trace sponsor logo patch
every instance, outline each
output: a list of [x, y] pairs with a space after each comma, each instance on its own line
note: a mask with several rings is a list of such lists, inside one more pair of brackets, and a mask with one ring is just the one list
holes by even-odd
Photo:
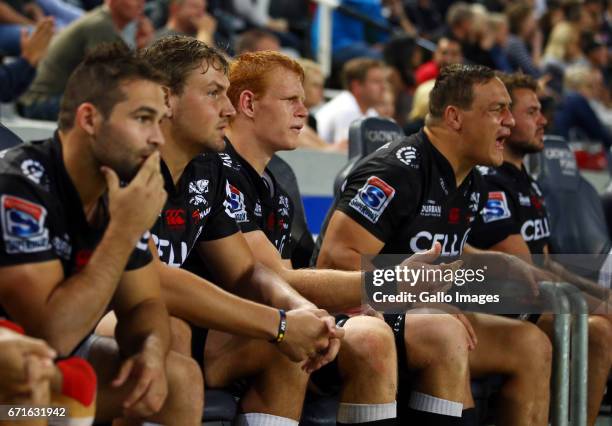
[[519, 204], [522, 206], [528, 207], [531, 206], [531, 201], [529, 195], [523, 195], [523, 194], [519, 192], [518, 194], [519, 198]]
[[6, 252], [10, 254], [25, 253], [33, 253], [47, 250], [50, 248], [49, 231], [45, 226], [45, 220], [47, 215], [47, 211], [43, 206], [21, 198], [9, 195], [3, 195], [0, 199], [1, 208], [0, 211], [3, 234]]
[[484, 208], [482, 212], [483, 220], [486, 224], [491, 222], [509, 218], [511, 215], [506, 196], [503, 191], [496, 191], [494, 192], [489, 192], [488, 199]]
[[442, 209], [440, 205], [436, 205], [431, 199], [429, 204], [423, 204], [421, 208], [420, 216], [431, 217], [441, 217], [441, 215]]
[[372, 223], [376, 223], [394, 196], [396, 192], [394, 188], [376, 176], [371, 176], [350, 202], [349, 205], [356, 210]]
[[396, 157], [399, 161], [408, 166], [412, 166], [413, 167], [418, 168], [418, 164], [416, 164], [417, 152], [416, 148], [411, 146], [403, 147], [399, 149], [396, 153]]
[[25, 159], [21, 164], [21, 170], [24, 175], [25, 176], [36, 184], [40, 184], [41, 180], [44, 175], [45, 171], [44, 167], [42, 166], [40, 162], [30, 159]]
[[225, 210], [228, 215], [234, 218], [237, 223], [248, 222], [247, 213], [245, 208], [244, 195], [234, 186], [228, 183], [227, 188], [227, 198], [224, 202]]
[[170, 228], [177, 228], [184, 227], [186, 222], [185, 219], [185, 209], [169, 209], [164, 212], [166, 223]]

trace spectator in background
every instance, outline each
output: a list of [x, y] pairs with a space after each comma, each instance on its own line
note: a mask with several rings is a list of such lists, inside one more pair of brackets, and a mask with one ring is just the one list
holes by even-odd
[[405, 12], [408, 18], [415, 26], [420, 36], [426, 38], [430, 38], [444, 23], [443, 16], [438, 9], [435, 1], [431, 0], [417, 0], [413, 1], [404, 2], [404, 6]]
[[589, 102], [591, 100], [596, 99], [594, 75], [589, 67], [579, 66], [569, 67], [566, 71], [564, 80], [567, 92], [564, 96], [556, 111], [554, 119], [554, 133], [558, 134], [570, 141], [570, 130], [576, 130], [587, 137], [589, 140], [601, 142], [605, 146], [607, 151], [612, 145], [612, 136], [598, 117]]
[[156, 32], [155, 38], [158, 39], [168, 35], [187, 35], [196, 37], [197, 39], [210, 45], [214, 45], [214, 36], [217, 25], [216, 19], [211, 15], [206, 12], [207, 0], [172, 0], [169, 5], [168, 11], [169, 15], [166, 26]]
[[367, 116], [374, 116], [378, 115], [374, 107], [382, 102], [385, 89], [387, 72], [383, 62], [368, 58], [356, 58], [349, 61], [343, 66], [342, 79], [344, 91], [325, 104], [317, 111], [316, 116], [319, 136], [329, 144], [337, 144], [347, 147], [349, 127], [354, 120]]
[[505, 50], [508, 42], [509, 32], [509, 26], [507, 18], [504, 14], [498, 13], [492, 13], [488, 15], [486, 25], [487, 25], [486, 30], [487, 35], [485, 37], [486, 41], [481, 41], [481, 44], [488, 52], [492, 62], [493, 68], [505, 72], [510, 72], [512, 68]]
[[610, 68], [609, 55], [605, 42], [600, 35], [588, 32], [583, 32], [581, 38], [581, 46], [583, 54], [591, 67], [598, 69], [603, 73], [604, 80], [606, 87], [611, 87], [612, 83], [612, 77]]
[[460, 43], [455, 39], [443, 37], [438, 41], [436, 50], [432, 60], [423, 64], [416, 69], [415, 76], [416, 84], [419, 85], [426, 81], [433, 79], [435, 80], [439, 74], [442, 67], [449, 65], [463, 62], [462, 48]]
[[54, 23], [53, 18], [48, 17], [41, 20], [36, 26], [30, 35], [24, 30], [21, 35], [21, 57], [10, 63], [0, 65], [0, 102], [12, 102], [26, 90], [34, 78], [37, 66], [41, 58], [45, 55], [54, 30]]
[[414, 70], [423, 62], [423, 54], [422, 50], [416, 43], [415, 38], [408, 36], [396, 36], [386, 43], [383, 50], [384, 60], [388, 68], [388, 81], [391, 85], [396, 97], [395, 105], [396, 117], [397, 123], [402, 127], [405, 123], [405, 118], [410, 110], [415, 83]]
[[232, 0], [234, 11], [252, 27], [258, 28], [272, 32], [280, 41], [281, 45], [287, 48], [289, 53], [293, 56], [298, 56], [301, 49], [301, 42], [297, 36], [291, 33], [288, 20], [281, 18], [273, 18], [270, 14], [270, 6], [271, 0]]
[[470, 41], [470, 39], [473, 32], [474, 14], [472, 7], [468, 3], [462, 2], [455, 2], [448, 10], [446, 17], [446, 26], [442, 28], [434, 38], [438, 39], [442, 37], [451, 38], [457, 40], [464, 48]]
[[408, 117], [408, 121], [404, 128], [404, 133], [408, 136], [417, 132], [424, 126], [425, 118], [429, 112], [429, 95], [435, 84], [435, 80], [430, 80], [418, 86], [415, 92], [413, 100], [413, 106]]
[[236, 56], [246, 52], [252, 52], [268, 50], [276, 51], [280, 51], [281, 49], [280, 43], [276, 35], [268, 31], [259, 29], [252, 29], [240, 34], [235, 44], [235, 52]]
[[0, 55], [20, 56], [20, 34], [22, 30], [27, 29], [31, 30], [34, 25], [39, 22], [46, 16], [50, 16], [54, 17], [56, 27], [61, 29], [80, 17], [84, 12], [80, 9], [61, 0], [38, 0], [34, 1], [22, 0], [0, 0]]
[[536, 78], [541, 76], [540, 66], [542, 50], [542, 32], [538, 29], [532, 5], [524, 2], [517, 2], [510, 5], [506, 12], [508, 19], [511, 34], [509, 37], [506, 51], [510, 64], [514, 71], [521, 71]]
[[304, 106], [308, 109], [309, 113], [306, 125], [302, 129], [298, 138], [298, 147], [322, 150], [327, 151], [342, 151], [346, 148], [338, 145], [331, 145], [325, 142], [317, 133], [317, 121], [312, 110], [321, 105], [324, 99], [323, 91], [325, 78], [321, 69], [318, 64], [311, 60], [307, 59], [301, 59], [297, 61], [304, 70], [304, 79], [303, 84], [305, 97]]
[[565, 70], [570, 66], [585, 63], [580, 45], [580, 30], [577, 24], [566, 21], [561, 21], [554, 27], [549, 36], [542, 61], [542, 70], [551, 77], [548, 86], [555, 94], [558, 98], [563, 92], [563, 83]]
[[28, 91], [20, 99], [19, 104], [22, 114], [29, 118], [49, 120], [56, 121], [61, 98], [68, 79], [71, 73], [91, 49], [103, 43], [124, 40], [122, 32], [133, 22], [137, 22], [142, 31], [129, 40], [128, 45], [137, 45], [141, 47], [149, 43], [151, 35], [146, 35], [144, 30], [147, 21], [142, 16], [144, 0], [106, 0], [105, 4], [91, 11], [73, 23], [54, 38], [45, 57], [41, 62], [36, 76]]
[[374, 107], [380, 117], [387, 118], [391, 119], [395, 121], [396, 117], [395, 102], [395, 94], [391, 88], [390, 84], [386, 84], [385, 88], [381, 102]]
[[554, 26], [545, 49], [542, 64], [545, 70], [550, 67], [558, 68], [563, 72], [567, 67], [578, 64], [583, 57], [583, 55], [580, 44], [580, 29], [570, 22], [562, 21]]

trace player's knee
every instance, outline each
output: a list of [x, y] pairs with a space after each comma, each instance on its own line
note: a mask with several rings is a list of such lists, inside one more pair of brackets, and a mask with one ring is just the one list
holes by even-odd
[[413, 315], [408, 314], [406, 318], [406, 342], [408, 357], [415, 356], [430, 364], [453, 364], [453, 366], [467, 368], [469, 351], [468, 344], [468, 335], [464, 325], [452, 315], [435, 314]]
[[177, 411], [183, 413], [191, 413], [195, 416], [201, 416], [204, 402], [204, 383], [201, 370], [196, 361], [189, 357], [171, 351], [167, 358], [166, 367], [166, 371], [168, 383], [168, 395], [164, 408], [173, 412]]
[[387, 373], [391, 369], [395, 369], [396, 363], [396, 355], [394, 335], [390, 327], [383, 321], [377, 318], [371, 317], [361, 316], [351, 318], [345, 325], [345, 335], [343, 340], [339, 359], [346, 365], [342, 367], [358, 369], [366, 367], [368, 370], [383, 374]]
[[188, 323], [178, 318], [174, 317], [170, 317], [170, 326], [172, 338], [172, 350], [184, 355], [189, 356], [191, 353], [191, 345], [192, 333], [191, 328]]
[[612, 352], [612, 324], [608, 319], [598, 316], [591, 316], [588, 321], [589, 339], [589, 351], [594, 354], [599, 354], [604, 355], [610, 358], [610, 352]]
[[526, 368], [535, 372], [542, 373], [549, 371], [552, 360], [553, 349], [551, 341], [545, 333], [538, 327], [532, 323], [528, 322], [522, 322], [520, 327], [510, 335], [510, 341], [508, 344], [512, 351], [516, 356], [517, 365], [524, 369]]

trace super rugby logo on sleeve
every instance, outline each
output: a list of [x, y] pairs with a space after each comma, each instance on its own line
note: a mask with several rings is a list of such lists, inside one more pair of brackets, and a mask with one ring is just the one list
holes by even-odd
[[375, 176], [371, 176], [350, 202], [349, 205], [365, 217], [372, 223], [376, 223], [388, 205], [395, 195], [395, 189], [381, 179]]
[[224, 203], [226, 213], [230, 216], [234, 218], [237, 223], [247, 222], [247, 216], [244, 199], [244, 195], [234, 186], [230, 184], [227, 184], [227, 199]]
[[483, 221], [487, 223], [504, 219], [511, 218], [511, 213], [508, 204], [505, 192], [501, 191], [496, 191], [494, 192], [489, 192], [488, 199], [484, 208], [482, 211]]
[[27, 253], [31, 253], [43, 251], [50, 249], [49, 232], [45, 225], [45, 219], [47, 215], [46, 209], [41, 205], [13, 196], [7, 195], [3, 195], [0, 199], [1, 208], [0, 213], [6, 252], [10, 254]]

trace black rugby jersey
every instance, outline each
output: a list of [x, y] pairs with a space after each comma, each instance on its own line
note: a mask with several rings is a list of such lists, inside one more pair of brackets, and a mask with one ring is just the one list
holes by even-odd
[[[437, 241], [442, 244], [442, 257], [455, 257], [461, 255], [477, 212], [482, 208], [482, 178], [474, 168], [457, 189], [453, 170], [449, 162], [431, 143], [422, 129], [421, 131], [402, 140], [385, 145], [359, 162], [346, 179], [323, 228], [324, 233], [331, 214], [336, 209], [345, 213], [384, 243], [381, 254], [411, 254], [428, 249]], [[319, 238], [317, 251], [320, 247], [321, 238]]]
[[161, 168], [168, 197], [159, 219], [154, 226], [151, 231], [154, 242], [157, 247], [160, 259], [169, 266], [178, 267], [182, 265], [197, 242], [214, 240], [231, 235], [239, 231], [233, 217], [230, 189], [226, 179], [225, 170], [217, 154], [210, 153], [199, 155], [187, 164], [175, 187], [170, 172], [165, 163], [161, 160]]
[[542, 254], [549, 241], [550, 233], [550, 227], [544, 200], [540, 188], [523, 167], [519, 169], [506, 161], [501, 167], [495, 168], [480, 167], [479, 169], [484, 178], [487, 195], [486, 205], [477, 219], [470, 235], [469, 242], [475, 246], [486, 249], [502, 241], [511, 235], [520, 234], [528, 245], [532, 254]]
[[[65, 277], [70, 276], [84, 268], [101, 239], [108, 224], [109, 218], [106, 200], [102, 199], [95, 225], [88, 223], [82, 205], [79, 194], [65, 168], [62, 156], [62, 147], [56, 132], [53, 138], [47, 140], [26, 143], [2, 152], [0, 160], [0, 224], [2, 235], [0, 239], [0, 266], [5, 266], [54, 260], [61, 261]], [[137, 245], [128, 262], [125, 270], [134, 270], [146, 265], [153, 259], [146, 243], [149, 237], [148, 231]]]
[[280, 253], [283, 259], [291, 259], [292, 249], [290, 234], [294, 212], [292, 202], [288, 194], [277, 181], [269, 168], [265, 169], [264, 175], [260, 176], [252, 166], [238, 154], [230, 142], [226, 139], [226, 151], [219, 154], [226, 168], [230, 187], [233, 213], [241, 231], [245, 233], [257, 230], [263, 231], [267, 237]]

